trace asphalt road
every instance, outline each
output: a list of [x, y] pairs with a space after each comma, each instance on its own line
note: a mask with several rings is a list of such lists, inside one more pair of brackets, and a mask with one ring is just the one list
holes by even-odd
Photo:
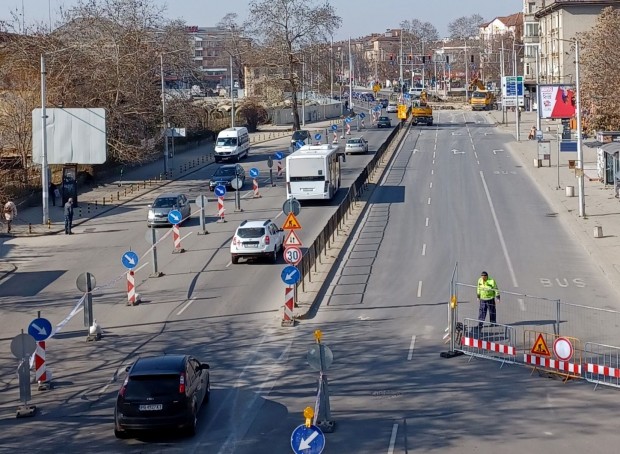
[[[243, 199], [244, 214], [229, 212], [227, 224], [209, 224], [210, 235], [184, 237], [185, 254], [168, 254], [173, 245], [160, 248], [163, 278], [146, 280], [150, 264], [138, 273], [144, 304], [130, 309], [124, 305], [123, 282], [101, 291], [96, 300], [95, 316], [107, 332], [102, 342], [86, 343], [79, 313], [50, 344], [49, 358], [57, 388], [47, 393], [32, 393], [42, 412], [32, 420], [13, 419], [17, 395], [13, 361], [7, 347], [15, 327], [25, 327], [38, 309], [55, 322], [65, 317], [76, 300], [75, 275], [88, 268], [102, 283], [120, 276], [120, 255], [129, 247], [144, 252], [144, 199], [84, 225], [90, 234], [65, 237], [13, 240], [12, 259], [19, 259], [21, 280], [0, 283], [3, 338], [1, 342], [0, 448], [7, 450], [26, 446], [36, 438], [40, 452], [57, 452], [65, 447], [100, 452], [197, 452], [247, 454], [288, 453], [292, 429], [303, 422], [302, 409], [314, 405], [317, 375], [306, 363], [306, 352], [314, 342], [313, 331], [321, 328], [324, 342], [334, 353], [334, 362], [328, 372], [335, 432], [327, 435], [326, 453], [509, 452], [541, 451], [550, 453], [612, 451], [620, 441], [614, 426], [620, 394], [607, 388], [531, 375], [528, 368], [478, 359], [440, 359], [453, 268], [458, 261], [459, 282], [474, 284], [483, 268], [496, 278], [505, 292], [498, 310], [499, 323], [511, 323], [525, 313], [543, 327], [547, 326], [544, 298], [617, 309], [617, 298], [589, 256], [561, 224], [506, 146], [508, 139], [487, 123], [483, 113], [438, 111], [434, 127], [413, 127], [373, 195], [321, 297], [317, 315], [294, 329], [279, 327], [282, 286], [278, 266], [259, 264], [231, 266], [227, 246], [234, 227], [243, 216], [278, 216], [284, 193], [283, 186], [261, 189], [261, 199]], [[200, 414], [199, 433], [189, 440], [163, 433], [125, 442], [112, 436], [113, 401], [124, 366], [137, 354], [189, 351], [212, 364], [213, 392], [211, 402]], [[595, 318], [571, 314], [583, 339], [614, 339], [617, 333]], [[334, 207], [318, 204], [302, 208], [302, 240], [313, 236]], [[460, 288], [458, 309], [463, 317], [477, 317], [477, 304], [472, 289]], [[208, 175], [193, 175], [174, 184], [196, 196]], [[351, 180], [368, 156], [346, 157]], [[380, 132], [370, 131], [364, 134], [376, 146]], [[256, 161], [262, 172], [265, 159]]]
[[[271, 187], [268, 183], [267, 155], [287, 149], [288, 138], [253, 147], [249, 159], [241, 161], [245, 168], [258, 167], [261, 198], [253, 198], [250, 178], [241, 194], [243, 212], [234, 212], [234, 192], [226, 196], [226, 223], [216, 223], [216, 203], [206, 184], [216, 165], [211, 165], [167, 185], [165, 191], [186, 191], [191, 201], [201, 192], [211, 197], [207, 209], [209, 235], [199, 236], [199, 223], [196, 215], [180, 227], [184, 254], [172, 254], [172, 238], [168, 235], [158, 247], [158, 268], [165, 276], [150, 279], [152, 264], [147, 242], [146, 206], [157, 194], [148, 194], [74, 228], [75, 235], [12, 239], [5, 246], [6, 258], [18, 265], [18, 271], [0, 283], [0, 324], [3, 334], [0, 340], [0, 379], [3, 392], [0, 396], [0, 449], [13, 449], [36, 437], [42, 452], [57, 452], [70, 445], [77, 453], [98, 445], [101, 452], [201, 452], [236, 452], [238, 444], [246, 444], [246, 433], [262, 413], [263, 397], [276, 387], [297, 331], [280, 327], [283, 286], [279, 276], [282, 266], [259, 263], [230, 264], [229, 241], [240, 220], [270, 218], [283, 223], [281, 208], [286, 196], [283, 180]], [[191, 439], [160, 439], [119, 441], [112, 436], [113, 404], [125, 367], [138, 355], [159, 354], [185, 351], [211, 364], [213, 395], [208, 407], [201, 412], [199, 434]], [[39, 407], [37, 417], [27, 420], [14, 419], [18, 398], [16, 363], [9, 350], [10, 340], [40, 312], [55, 325], [69, 315], [81, 295], [74, 284], [77, 276], [86, 270], [95, 275], [99, 289], [94, 293], [94, 317], [105, 332], [102, 341], [87, 343], [82, 312], [77, 313], [47, 345], [47, 362], [53, 374], [53, 391], [42, 393], [33, 390], [33, 403]], [[391, 130], [366, 129], [358, 134], [353, 127], [351, 138], [362, 134], [370, 142], [370, 154], [348, 156], [342, 170], [342, 187], [350, 185]], [[299, 219], [304, 228], [300, 238], [310, 243], [334, 211], [343, 190], [333, 202], [305, 204]], [[125, 273], [120, 261], [123, 252], [131, 248], [142, 258], [136, 272], [136, 283], [143, 302], [135, 307], [127, 307]], [[276, 404], [281, 415], [287, 415], [287, 408]], [[157, 229], [162, 236], [170, 229]]]

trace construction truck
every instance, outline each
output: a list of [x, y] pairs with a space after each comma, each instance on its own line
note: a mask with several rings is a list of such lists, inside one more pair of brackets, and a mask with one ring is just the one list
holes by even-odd
[[471, 92], [471, 96], [469, 102], [471, 106], [473, 111], [484, 110], [492, 110], [495, 105], [495, 97], [494, 93], [486, 89], [483, 83], [477, 78], [475, 78], [470, 85], [469, 90]]
[[420, 93], [420, 97], [412, 102], [412, 111], [411, 109], [412, 122], [415, 126], [416, 124], [423, 123], [429, 126], [433, 126], [433, 112], [431, 106], [428, 105], [427, 98], [427, 93], [425, 90]]

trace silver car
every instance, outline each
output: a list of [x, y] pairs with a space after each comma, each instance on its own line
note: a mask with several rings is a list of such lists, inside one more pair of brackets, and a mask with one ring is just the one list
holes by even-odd
[[362, 137], [358, 138], [351, 138], [347, 140], [345, 148], [345, 153], [349, 154], [350, 153], [368, 153], [368, 142]]
[[181, 193], [165, 193], [158, 196], [151, 205], [148, 205], [147, 223], [149, 227], [161, 225], [170, 225], [168, 218], [169, 211], [176, 210], [181, 212], [183, 222], [191, 216], [191, 207], [188, 199], [186, 195]]

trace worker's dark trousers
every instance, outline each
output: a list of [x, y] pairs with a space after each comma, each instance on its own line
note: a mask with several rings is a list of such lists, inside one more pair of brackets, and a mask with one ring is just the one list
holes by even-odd
[[490, 323], [496, 323], [496, 308], [495, 299], [486, 300], [480, 299], [479, 314], [479, 327], [482, 327], [483, 323], [486, 320], [487, 308], [489, 312]]

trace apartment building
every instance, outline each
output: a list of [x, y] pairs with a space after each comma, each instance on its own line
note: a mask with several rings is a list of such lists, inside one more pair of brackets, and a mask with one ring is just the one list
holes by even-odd
[[[197, 67], [202, 71], [203, 77], [203, 81], [207, 88], [215, 89], [217, 85], [226, 86], [230, 86], [230, 59], [226, 50], [226, 44], [230, 37], [229, 31], [218, 27], [210, 27], [188, 26], [187, 32], [193, 42], [194, 56], [194, 61]], [[235, 82], [243, 84], [243, 81], [239, 81], [237, 75], [240, 69], [233, 63], [233, 71]]]

